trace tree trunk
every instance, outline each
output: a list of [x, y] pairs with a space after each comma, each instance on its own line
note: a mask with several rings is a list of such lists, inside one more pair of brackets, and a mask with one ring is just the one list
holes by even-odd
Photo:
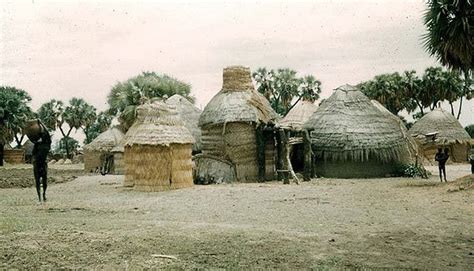
[[453, 104], [452, 102], [449, 102], [451, 110], [451, 114], [454, 116], [455, 116]]
[[463, 71], [465, 79], [464, 89], [463, 94], [460, 99], [459, 110], [458, 109], [457, 119], [459, 119], [461, 114], [462, 109], [463, 97], [467, 95], [470, 87], [470, 77], [469, 70], [465, 69]]
[[265, 180], [265, 143], [263, 131], [263, 125], [260, 125], [256, 130], [257, 155], [258, 169], [259, 182], [264, 182]]
[[311, 142], [310, 137], [308, 131], [304, 130], [306, 131], [303, 131], [304, 153], [304, 176], [303, 180], [306, 181], [310, 181], [311, 179], [311, 171], [312, 161], [311, 156], [312, 158], [311, 152], [312, 154], [311, 147]]
[[0, 143], [0, 166], [1, 166], [5, 165], [3, 164], [4, 154], [4, 144], [2, 143]]

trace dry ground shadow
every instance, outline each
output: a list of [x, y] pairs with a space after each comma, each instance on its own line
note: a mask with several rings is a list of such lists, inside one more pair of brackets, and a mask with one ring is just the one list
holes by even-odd
[[[461, 190], [454, 193], [447, 192], [453, 184], [437, 184], [437, 175], [428, 180], [436, 185], [411, 186], [405, 184], [428, 181], [398, 178], [362, 180], [319, 179], [300, 185], [283, 185], [278, 183], [196, 186], [192, 188], [160, 193], [142, 193], [121, 187], [122, 176], [84, 176], [70, 182], [51, 185], [49, 203], [36, 205], [34, 188], [14, 189], [0, 189], [0, 269], [94, 268], [133, 268], [154, 267], [174, 269], [209, 268], [239, 269], [258, 268], [296, 269], [371, 268], [445, 269], [468, 270], [474, 265], [473, 190]], [[448, 177], [466, 175], [469, 165], [448, 168]]]

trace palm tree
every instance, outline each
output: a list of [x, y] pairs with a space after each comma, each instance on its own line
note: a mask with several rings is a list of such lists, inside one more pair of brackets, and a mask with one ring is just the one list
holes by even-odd
[[136, 108], [147, 101], [157, 98], [169, 97], [175, 94], [179, 94], [194, 103], [194, 98], [190, 95], [191, 87], [190, 85], [165, 74], [158, 74], [154, 72], [144, 72], [123, 82], [118, 82], [111, 90], [108, 96], [108, 100], [109, 108], [108, 113], [119, 117], [119, 121], [126, 130], [132, 125], [136, 117]]
[[474, 34], [474, 17], [473, 15], [474, 1], [470, 0], [429, 0], [427, 9], [424, 18], [428, 32], [424, 37], [424, 43], [427, 50], [431, 55], [436, 57], [444, 65], [452, 69], [462, 71], [464, 76], [464, 86], [463, 95], [461, 96], [459, 110], [457, 116], [458, 120], [461, 113], [463, 99], [464, 95], [470, 97], [472, 90], [470, 79], [474, 62], [474, 42], [473, 38]]

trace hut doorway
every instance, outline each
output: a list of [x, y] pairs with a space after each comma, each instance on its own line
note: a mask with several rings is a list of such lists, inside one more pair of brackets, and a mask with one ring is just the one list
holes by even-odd
[[290, 161], [295, 172], [303, 172], [304, 170], [304, 145], [302, 144], [296, 144], [291, 146], [290, 155]]

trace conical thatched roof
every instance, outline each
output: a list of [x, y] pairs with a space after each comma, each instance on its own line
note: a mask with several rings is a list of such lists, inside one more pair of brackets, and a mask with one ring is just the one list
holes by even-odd
[[300, 100], [287, 114], [282, 120], [278, 121], [278, 123], [282, 128], [299, 131], [303, 129], [304, 124], [312, 115], [318, 107], [313, 102], [302, 100]]
[[167, 146], [173, 143], [184, 144], [190, 144], [194, 143], [194, 138], [184, 124], [174, 106], [166, 104], [160, 101], [155, 101], [155, 102], [142, 105], [137, 108], [137, 120], [127, 132], [124, 138], [124, 146], [130, 146], [135, 144], [144, 145], [163, 145]]
[[354, 87], [349, 85], [345, 85], [336, 89], [332, 95], [322, 103], [308, 121], [304, 124], [305, 129], [313, 130], [311, 133], [311, 139], [317, 150], [324, 160], [361, 162], [371, 160], [375, 160], [383, 162], [398, 161], [408, 152], [408, 148], [406, 137], [401, 130], [399, 125], [396, 120], [388, 117], [379, 110], [364, 94]]
[[197, 151], [201, 150], [201, 130], [198, 125], [200, 115], [201, 115], [202, 111], [196, 107], [188, 100], [182, 96], [175, 94], [166, 100], [167, 104], [175, 106], [180, 116], [183, 121], [186, 128], [190, 131], [194, 138], [195, 142], [193, 146], [193, 150]]
[[206, 106], [203, 111], [199, 120], [199, 126], [222, 124], [229, 122], [245, 122], [266, 123], [273, 122], [278, 116], [271, 107], [267, 99], [255, 90], [251, 79], [250, 68], [239, 66], [232, 66], [224, 69], [223, 74], [223, 86], [221, 91], [216, 94]]
[[427, 134], [437, 133], [435, 139], [437, 143], [447, 144], [459, 142], [460, 143], [468, 142], [471, 139], [469, 135], [461, 125], [457, 119], [450, 113], [440, 108], [437, 108], [424, 116], [420, 119], [413, 125], [409, 131], [410, 134], [414, 136], [423, 136]]
[[84, 150], [93, 151], [104, 151], [108, 152], [112, 150], [122, 139], [124, 135], [122, 131], [116, 127], [112, 127], [102, 133], [90, 143], [84, 146]]

